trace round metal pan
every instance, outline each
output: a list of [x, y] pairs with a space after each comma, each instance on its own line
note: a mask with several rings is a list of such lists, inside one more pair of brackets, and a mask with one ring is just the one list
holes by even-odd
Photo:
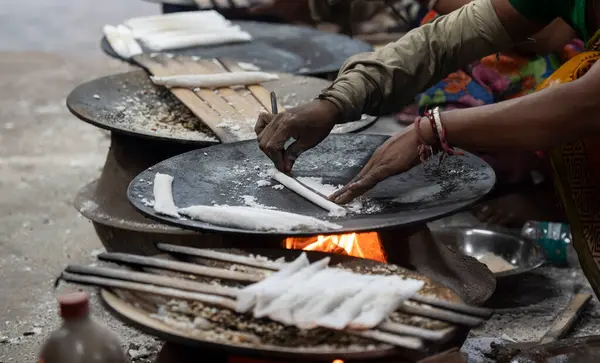
[[[185, 128], [178, 122], [169, 124], [162, 122], [158, 116], [161, 112], [168, 111], [168, 117], [177, 117], [195, 119], [194, 115], [166, 89], [153, 84], [144, 70], [138, 70], [99, 78], [79, 85], [68, 95], [66, 103], [69, 110], [80, 119], [93, 125], [118, 133], [150, 139], [198, 145], [199, 147], [220, 144], [213, 133], [207, 128], [203, 130], [190, 130]], [[324, 88], [328, 86], [329, 82], [318, 78], [280, 74], [280, 80], [264, 83], [266, 88], [277, 93], [280, 102], [284, 107], [289, 108], [311, 101]], [[362, 120], [340, 125], [332, 131], [338, 133], [357, 132], [376, 122], [376, 117], [368, 116]]]
[[[385, 344], [377, 344], [371, 349], [356, 347], [354, 349], [341, 347], [289, 347], [270, 345], [257, 345], [225, 343], [216, 340], [192, 335], [151, 317], [154, 311], [149, 311], [149, 306], [156, 310], [156, 303], [161, 298], [139, 293], [129, 293], [117, 290], [101, 290], [101, 296], [108, 309], [119, 319], [129, 324], [143, 332], [171, 342], [187, 345], [192, 347], [223, 351], [233, 355], [248, 356], [275, 359], [303, 359], [303, 361], [331, 361], [338, 359], [355, 361], [396, 356], [413, 356], [420, 353], [398, 348]], [[327, 257], [331, 258], [330, 264], [359, 270], [372, 269], [378, 273], [387, 274], [392, 273], [425, 281], [425, 286], [419, 293], [432, 296], [452, 302], [460, 302], [458, 296], [448, 288], [422, 275], [396, 266], [349, 256], [311, 251], [306, 251], [308, 257], [311, 262]], [[282, 257], [289, 261], [297, 257], [303, 251], [278, 249], [260, 249], [250, 248], [244, 251], [246, 256], [251, 253], [274, 259]], [[441, 345], [429, 345], [430, 354], [449, 348]], [[392, 272], [385, 267], [392, 266]], [[231, 253], [235, 251], [229, 250], [223, 250]], [[449, 342], [445, 345], [449, 345], [456, 342]], [[243, 250], [236, 250], [240, 254]]]
[[[321, 233], [337, 233], [371, 231], [409, 226], [438, 218], [468, 206], [487, 194], [495, 184], [495, 174], [489, 165], [479, 158], [471, 154], [446, 158], [439, 170], [437, 158], [426, 166], [421, 165], [383, 182], [364, 196], [364, 205], [369, 206], [370, 214], [350, 214], [334, 220], [327, 212], [287, 189], [278, 190], [268, 186], [259, 186], [259, 180], [269, 180], [268, 172], [274, 165], [259, 149], [255, 141], [246, 141], [196, 150], [170, 158], [141, 173], [133, 179], [128, 188], [128, 198], [138, 210], [152, 218], [186, 229], [209, 230], [224, 233], [265, 234], [261, 231], [236, 229], [213, 225], [186, 219], [179, 219], [158, 215], [141, 200], [153, 200], [153, 188], [150, 184], [157, 172], [174, 176], [173, 194], [176, 205], [182, 207], [197, 205], [245, 205], [247, 198], [255, 198], [254, 202], [281, 210], [333, 221], [344, 228]], [[376, 135], [330, 135], [326, 140], [300, 157], [293, 170], [293, 176], [320, 177], [324, 183], [338, 185], [347, 183], [356, 175], [372, 154], [388, 137]], [[285, 236], [303, 236], [314, 235], [315, 231], [282, 231], [274, 234]]]
[[[254, 64], [264, 70], [306, 75], [316, 75], [337, 72], [346, 60], [355, 54], [374, 50], [369, 44], [343, 35], [320, 31], [312, 28], [280, 24], [245, 21], [234, 21], [234, 23], [253, 36], [253, 42], [189, 48], [173, 50], [167, 52], [177, 55], [198, 56], [204, 58], [226, 58]], [[127, 61], [119, 57], [112, 49], [106, 38], [102, 38], [101, 47], [104, 52], [112, 57]], [[150, 54], [150, 49], [144, 49]]]
[[481, 258], [485, 255], [490, 253], [502, 258], [514, 266], [514, 269], [498, 272], [493, 271], [496, 278], [500, 278], [518, 275], [529, 272], [541, 266], [546, 261], [546, 254], [536, 241], [520, 238], [515, 235], [505, 231], [466, 227], [445, 227], [433, 231], [435, 238], [450, 248], [477, 259]]

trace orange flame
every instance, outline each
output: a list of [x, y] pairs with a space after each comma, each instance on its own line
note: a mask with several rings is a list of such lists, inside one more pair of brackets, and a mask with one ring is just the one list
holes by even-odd
[[291, 249], [296, 249], [343, 254], [382, 262], [386, 262], [387, 260], [378, 235], [376, 232], [370, 232], [368, 233], [356, 233], [337, 235], [320, 235], [316, 237], [300, 238], [287, 238], [284, 243], [286, 248]]

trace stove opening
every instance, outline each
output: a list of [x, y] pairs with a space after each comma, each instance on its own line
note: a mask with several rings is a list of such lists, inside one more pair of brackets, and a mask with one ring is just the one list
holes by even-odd
[[378, 234], [377, 232], [369, 232], [367, 233], [355, 233], [336, 235], [322, 235], [311, 237], [302, 237], [298, 238], [290, 237], [285, 239], [284, 243], [284, 247], [288, 249], [295, 249], [343, 254], [382, 262], [388, 262]]

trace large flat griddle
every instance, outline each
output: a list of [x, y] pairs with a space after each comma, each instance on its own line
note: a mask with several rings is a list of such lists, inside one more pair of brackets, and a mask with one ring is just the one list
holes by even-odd
[[[211, 130], [206, 127], [199, 130], [188, 130], [175, 121], [179, 119], [195, 120], [196, 118], [168, 89], [153, 85], [145, 71], [137, 70], [96, 79], [80, 85], [67, 96], [67, 106], [74, 115], [84, 121], [105, 129], [127, 135], [151, 139], [204, 146], [215, 145], [219, 142]], [[280, 74], [279, 80], [262, 84], [269, 90], [277, 93], [281, 104], [287, 109], [311, 101], [319, 91], [329, 85], [328, 81], [311, 77]], [[375, 122], [376, 117], [367, 117], [362, 120], [338, 126], [333, 131], [340, 133], [355, 132], [361, 130]], [[164, 123], [166, 119], [174, 121], [174, 123]]]
[[[367, 43], [342, 35], [320, 31], [312, 28], [288, 25], [245, 21], [234, 21], [234, 23], [252, 35], [253, 41], [246, 43], [239, 43], [214, 46], [196, 47], [174, 50], [167, 52], [177, 55], [198, 56], [204, 58], [226, 58], [254, 64], [266, 71], [272, 71], [306, 75], [312, 75], [337, 72], [342, 65], [350, 56], [359, 53], [372, 51], [372, 47]], [[101, 47], [104, 52], [112, 57], [122, 59], [114, 52], [104, 37], [101, 42]], [[147, 49], [143, 49], [147, 52], [152, 53]]]
[[[179, 208], [194, 205], [245, 205], [244, 196], [254, 197], [256, 202], [263, 205], [275, 207], [279, 210], [307, 215], [334, 221], [344, 227], [340, 230], [325, 231], [331, 233], [370, 231], [407, 226], [435, 219], [468, 206], [487, 194], [495, 184], [495, 174], [489, 165], [474, 155], [448, 157], [439, 170], [435, 161], [428, 167], [418, 166], [406, 173], [391, 178], [381, 183], [365, 196], [369, 202], [385, 206], [381, 210], [368, 214], [357, 215], [353, 214], [337, 219], [329, 217], [328, 213], [287, 189], [278, 190], [268, 186], [259, 186], [258, 181], [268, 179], [264, 174], [274, 165], [259, 149], [255, 140], [230, 144], [224, 144], [182, 154], [162, 162], [138, 175], [131, 183], [128, 189], [128, 198], [140, 212], [160, 221], [187, 229], [244, 234], [266, 234], [264, 232], [223, 227], [186, 219], [179, 219], [158, 215], [143, 202], [153, 198], [153, 188], [150, 184], [156, 172], [166, 173], [174, 177], [173, 189], [174, 201]], [[331, 135], [318, 146], [302, 155], [293, 169], [293, 176], [322, 177], [324, 183], [336, 185], [347, 183], [356, 175], [378, 146], [386, 140], [388, 136], [370, 135]], [[314, 232], [282, 231], [274, 234], [285, 236], [299, 236], [314, 235]]]

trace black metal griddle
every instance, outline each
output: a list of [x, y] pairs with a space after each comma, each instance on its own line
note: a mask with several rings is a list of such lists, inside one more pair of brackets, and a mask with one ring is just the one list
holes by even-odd
[[[280, 210], [331, 220], [343, 226], [342, 230], [333, 230], [328, 233], [339, 233], [377, 230], [404, 227], [438, 218], [468, 206], [487, 194], [495, 184], [495, 174], [489, 165], [479, 158], [471, 154], [446, 158], [440, 170], [434, 160], [428, 172], [423, 165], [414, 168], [408, 172], [388, 179], [366, 194], [369, 201], [385, 207], [381, 210], [372, 214], [355, 215], [351, 214], [342, 218], [332, 219], [327, 212], [287, 189], [277, 190], [270, 187], [259, 187], [257, 181], [270, 179], [261, 174], [273, 167], [272, 162], [259, 149], [255, 140], [236, 143], [226, 144], [193, 151], [170, 158], [139, 174], [131, 183], [128, 189], [128, 198], [139, 211], [152, 218], [187, 229], [212, 231], [224, 233], [265, 234], [265, 232], [222, 227], [185, 219], [178, 219], [157, 215], [142, 199], [153, 199], [153, 187], [149, 184], [157, 171], [174, 176], [173, 193], [175, 204], [180, 207], [196, 205], [245, 205], [242, 196], [253, 196], [259, 204], [275, 207]], [[324, 183], [336, 185], [347, 183], [356, 175], [378, 146], [386, 140], [388, 136], [370, 135], [330, 135], [325, 141], [299, 158], [293, 170], [293, 176], [322, 177]], [[283, 231], [275, 234], [290, 236], [314, 235], [315, 232]]]
[[[118, 133], [155, 140], [197, 145], [199, 147], [219, 144], [219, 142], [210, 130], [192, 130], [186, 131], [180, 124], [177, 128], [178, 132], [171, 133], [166, 129], [151, 130], [151, 125], [141, 123], [146, 121], [145, 114], [151, 115], [158, 104], [180, 105], [180, 112], [188, 117], [195, 118], [167, 89], [154, 85], [145, 71], [137, 70], [96, 79], [80, 85], [69, 94], [66, 101], [68, 109], [76, 116], [82, 120], [96, 126]], [[294, 106], [311, 101], [319, 91], [328, 86], [329, 82], [322, 79], [304, 76], [294, 76], [287, 74], [280, 74], [280, 79], [272, 82], [267, 82], [263, 85], [270, 91], [275, 91], [279, 96], [280, 102], [285, 106]], [[376, 117], [369, 116], [362, 120], [341, 125], [332, 131], [341, 133], [356, 132], [369, 126], [376, 121]], [[123, 109], [124, 105], [130, 106], [127, 101], [133, 98], [139, 103], [147, 104], [147, 112], [138, 114]], [[206, 140], [213, 135], [213, 140]]]
[[[312, 28], [279, 24], [244, 21], [234, 21], [234, 23], [252, 35], [253, 41], [246, 43], [241, 43], [202, 47], [196, 47], [167, 51], [176, 55], [198, 56], [205, 58], [227, 58], [243, 62], [252, 63], [264, 70], [306, 75], [315, 75], [336, 72], [351, 55], [374, 50], [369, 44], [342, 35], [324, 32]], [[101, 42], [101, 48], [109, 56], [127, 61], [117, 56], [104, 36]], [[143, 49], [149, 53], [149, 49]]]

